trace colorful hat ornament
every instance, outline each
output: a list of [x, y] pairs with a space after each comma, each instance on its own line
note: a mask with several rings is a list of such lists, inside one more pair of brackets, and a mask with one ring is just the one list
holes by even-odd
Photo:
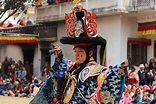
[[96, 45], [100, 45], [102, 50], [100, 50], [100, 55], [103, 54], [100, 58], [104, 56], [104, 52], [106, 44], [106, 40], [102, 37], [97, 34], [97, 29], [96, 18], [96, 14], [89, 12], [85, 9], [83, 7], [80, 2], [82, 0], [75, 0], [73, 1], [77, 4], [72, 8], [72, 12], [68, 14], [65, 14], [65, 18], [66, 26], [65, 24], [66, 29], [67, 37], [62, 37], [60, 40], [61, 43], [63, 44], [67, 44], [75, 46]]

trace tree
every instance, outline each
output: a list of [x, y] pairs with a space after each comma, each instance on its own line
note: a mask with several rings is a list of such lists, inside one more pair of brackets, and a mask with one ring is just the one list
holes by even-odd
[[11, 12], [4, 20], [0, 22], [0, 26], [10, 17], [16, 13], [20, 11], [25, 11], [26, 13], [26, 7], [25, 3], [27, 2], [28, 3], [32, 3], [35, 1], [33, 0], [0, 0], [0, 8], [1, 6], [0, 11], [0, 20], [2, 18], [7, 11], [11, 11]]

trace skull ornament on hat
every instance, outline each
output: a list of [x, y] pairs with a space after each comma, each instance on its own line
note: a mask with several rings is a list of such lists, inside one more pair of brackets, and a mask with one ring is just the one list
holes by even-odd
[[[65, 24], [67, 36], [60, 39], [60, 42], [63, 44], [67, 44], [75, 46], [81, 46], [88, 47], [95, 46], [97, 48], [97, 46], [101, 48], [97, 49], [100, 50], [99, 52], [93, 52], [98, 55], [99, 55], [100, 59], [100, 63], [104, 63], [105, 56], [105, 52], [106, 40], [102, 37], [97, 34], [96, 14], [89, 12], [85, 9], [83, 7], [80, 3], [81, 0], [74, 0], [75, 4], [76, 3], [74, 7], [71, 8], [72, 12], [68, 13], [70, 14], [65, 14], [65, 20], [66, 24]], [[95, 50], [97, 50], [96, 48]]]
[[98, 35], [97, 33], [96, 14], [88, 12], [87, 10], [83, 8], [83, 7], [80, 3], [81, 0], [75, 0], [73, 1], [77, 4], [72, 8], [72, 12], [68, 14], [65, 14], [66, 30], [66, 34], [67, 32], [68, 37], [64, 37], [60, 39], [60, 42], [64, 44], [69, 44], [73, 45], [76, 44], [80, 44], [84, 43], [87, 44], [89, 43], [98, 45], [105, 44], [106, 44], [106, 40]]

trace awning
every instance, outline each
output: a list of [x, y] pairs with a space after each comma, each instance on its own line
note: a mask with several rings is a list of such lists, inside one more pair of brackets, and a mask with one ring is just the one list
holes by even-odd
[[138, 28], [137, 35], [140, 36], [144, 36], [156, 34], [156, 24], [155, 23], [153, 24], [149, 24], [139, 25]]
[[147, 45], [151, 45], [151, 39], [147, 39], [139, 38], [128, 38], [128, 43], [130, 44], [134, 44]]
[[16, 44], [20, 43], [23, 44], [21, 43], [26, 44], [39, 44], [40, 42], [40, 40], [39, 39], [35, 37], [30, 37], [32, 36], [28, 37], [14, 36], [0, 36], [0, 43], [7, 43]]

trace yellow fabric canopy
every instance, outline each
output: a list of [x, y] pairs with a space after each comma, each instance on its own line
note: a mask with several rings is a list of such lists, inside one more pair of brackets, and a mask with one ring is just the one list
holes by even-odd
[[137, 35], [140, 36], [144, 36], [156, 34], [156, 24], [150, 24], [146, 25], [140, 26], [138, 28]]
[[27, 37], [15, 36], [0, 36], [0, 43], [10, 43], [15, 44], [19, 43], [32, 44], [39, 44], [40, 42], [40, 40], [38, 38], [34, 37], [29, 37], [31, 36]]

